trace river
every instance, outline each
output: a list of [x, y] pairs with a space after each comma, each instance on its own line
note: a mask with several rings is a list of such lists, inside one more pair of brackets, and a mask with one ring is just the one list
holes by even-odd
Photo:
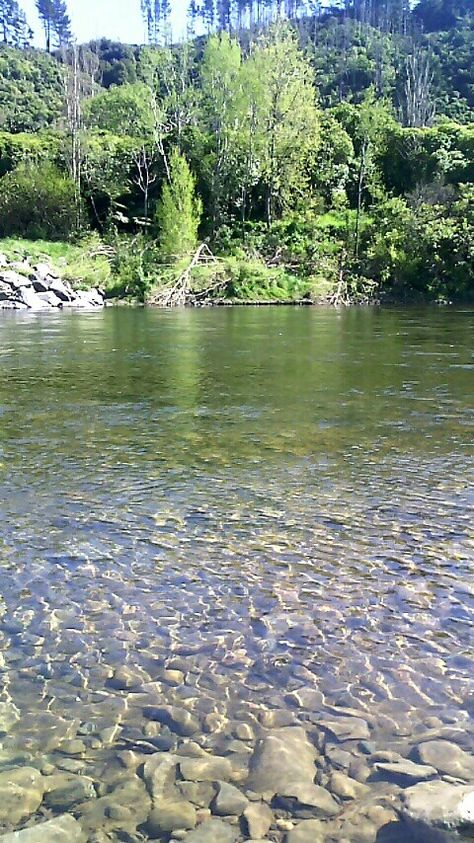
[[[0, 833], [67, 813], [79, 818], [89, 842], [184, 839], [215, 842], [251, 839], [234, 787], [256, 806], [261, 795], [272, 805], [271, 829], [260, 826], [260, 837], [274, 841], [311, 839], [295, 836], [296, 824], [313, 820], [313, 841], [411, 840], [396, 821], [395, 809], [401, 790], [424, 777], [382, 768], [409, 758], [420, 764], [420, 742], [442, 739], [472, 761], [473, 619], [473, 362], [474, 311], [467, 309], [380, 309], [248, 308], [167, 311], [123, 308], [96, 313], [0, 316], [0, 771], [32, 768], [40, 772], [36, 798], [25, 785], [22, 811], [5, 812], [0, 772]], [[289, 752], [308, 740], [316, 753], [316, 780], [336, 808], [310, 806], [288, 793], [279, 800], [258, 784], [258, 753], [271, 731], [295, 728]], [[176, 766], [172, 794], [154, 795], [181, 804], [183, 831], [150, 819], [150, 772], [142, 767], [159, 752], [218, 764], [209, 775]], [[227, 806], [216, 808], [216, 780], [231, 780]], [[435, 776], [453, 775], [434, 756]]]

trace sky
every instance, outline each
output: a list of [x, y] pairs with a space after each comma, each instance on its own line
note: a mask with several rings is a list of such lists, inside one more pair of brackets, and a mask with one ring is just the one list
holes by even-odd
[[[73, 31], [79, 43], [103, 36], [128, 43], [144, 43], [144, 29], [140, 11], [140, 0], [68, 0], [68, 9], [72, 23]], [[27, 15], [27, 19], [35, 31], [35, 43], [44, 47], [44, 40], [36, 12], [35, 0], [20, 0], [20, 4]], [[174, 34], [179, 35], [186, 12], [186, 0], [176, 0], [173, 24]]]

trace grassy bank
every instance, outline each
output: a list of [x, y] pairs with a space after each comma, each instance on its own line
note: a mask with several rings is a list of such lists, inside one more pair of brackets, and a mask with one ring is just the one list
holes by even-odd
[[[189, 266], [188, 257], [174, 264], [161, 264], [151, 246], [146, 248], [140, 239], [119, 238], [106, 244], [95, 236], [90, 236], [76, 243], [55, 242], [14, 238], [0, 239], [0, 252], [11, 262], [21, 261], [26, 258], [32, 263], [47, 262], [76, 288], [101, 287], [111, 300], [148, 301], [159, 299], [162, 294], [173, 287]], [[311, 290], [309, 283], [280, 267], [267, 267], [262, 261], [240, 259], [231, 257], [217, 259], [210, 264], [194, 266], [189, 275], [189, 287], [197, 300], [252, 303], [295, 302], [308, 296]]]

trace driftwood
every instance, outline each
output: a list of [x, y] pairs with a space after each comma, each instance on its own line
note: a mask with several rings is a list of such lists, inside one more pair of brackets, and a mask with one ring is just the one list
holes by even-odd
[[206, 299], [216, 291], [225, 286], [225, 281], [215, 282], [205, 290], [192, 291], [192, 273], [196, 266], [214, 264], [218, 269], [219, 261], [213, 254], [206, 243], [201, 243], [187, 266], [175, 281], [156, 293], [150, 300], [151, 304], [161, 307], [172, 307], [198, 303]]
[[330, 304], [336, 307], [341, 305], [345, 306], [350, 304], [348, 292], [346, 274], [344, 268], [345, 258], [346, 256], [344, 252], [341, 256], [339, 264], [338, 284], [334, 293], [330, 296], [329, 301]]

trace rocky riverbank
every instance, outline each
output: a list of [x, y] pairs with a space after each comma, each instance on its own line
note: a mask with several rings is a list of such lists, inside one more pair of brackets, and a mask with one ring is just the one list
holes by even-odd
[[40, 263], [32, 264], [26, 260], [19, 262], [9, 262], [5, 255], [0, 255], [0, 310], [31, 311], [38, 311], [59, 310], [65, 308], [93, 309], [103, 307], [105, 302], [103, 294], [96, 288], [85, 290], [75, 290], [67, 280], [61, 278], [55, 269], [49, 263]]

